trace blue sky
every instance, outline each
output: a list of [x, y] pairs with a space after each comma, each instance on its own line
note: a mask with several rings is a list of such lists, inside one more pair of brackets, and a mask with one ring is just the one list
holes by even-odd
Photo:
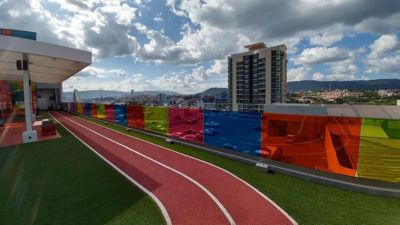
[[93, 64], [78, 74], [63, 83], [64, 91], [101, 89], [130, 91], [155, 90], [166, 90], [184, 93], [196, 93], [211, 87], [227, 87], [227, 71], [226, 58], [229, 54], [246, 50], [242, 47], [247, 44], [262, 41], [271, 46], [284, 43], [288, 48], [288, 80], [347, 80], [393, 78], [400, 78], [400, 0], [381, 0], [378, 6], [374, 0], [288, 0], [282, 1], [266, 0], [181, 0], [111, 0], [0, 0], [0, 27], [34, 31], [38, 33], [38, 40], [91, 51], [93, 52]]

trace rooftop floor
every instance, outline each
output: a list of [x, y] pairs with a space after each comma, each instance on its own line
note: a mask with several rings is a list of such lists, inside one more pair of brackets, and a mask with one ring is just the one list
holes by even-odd
[[[24, 122], [8, 122], [10, 123], [5, 123], [3, 127], [0, 127], [0, 147], [3, 147], [16, 145], [21, 144], [23, 143], [22, 138], [22, 133], [26, 130]], [[33, 124], [33, 129], [37, 131], [39, 141], [49, 140], [59, 138], [62, 136], [56, 131], [56, 135], [44, 136], [42, 133], [41, 125], [41, 121], [38, 121]]]

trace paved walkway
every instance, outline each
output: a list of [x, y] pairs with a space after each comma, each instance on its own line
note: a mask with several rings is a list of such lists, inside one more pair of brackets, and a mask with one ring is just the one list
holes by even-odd
[[[22, 133], [26, 130], [24, 122], [15, 122], [11, 123], [7, 123], [2, 127], [0, 127], [0, 147], [6, 147], [21, 144], [23, 143], [22, 137]], [[37, 131], [38, 140], [40, 141], [49, 140], [57, 138], [60, 138], [61, 136], [57, 131], [56, 134], [57, 135], [43, 136], [41, 130], [41, 126], [37, 125], [33, 125], [33, 130]]]

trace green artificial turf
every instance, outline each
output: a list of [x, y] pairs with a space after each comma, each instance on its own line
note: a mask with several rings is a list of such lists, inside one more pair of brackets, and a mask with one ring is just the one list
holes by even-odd
[[52, 224], [84, 225], [97, 224], [163, 224], [164, 220], [156, 204], [143, 192], [118, 173], [85, 146], [59, 125], [57, 125], [57, 129], [63, 137], [58, 139], [4, 148], [0, 148], [0, 225]]
[[305, 181], [295, 178], [278, 174], [268, 174], [258, 170], [253, 166], [223, 158], [203, 151], [177, 144], [169, 144], [160, 139], [134, 131], [128, 131], [123, 127], [112, 124], [105, 124], [101, 121], [81, 116], [84, 118], [96, 123], [113, 129], [169, 148], [182, 153], [210, 162], [231, 172], [248, 182], [274, 201], [290, 215], [300, 224], [333, 224], [342, 225], [346, 224], [381, 225], [400, 224], [400, 199], [396, 198], [382, 197], [348, 191]]

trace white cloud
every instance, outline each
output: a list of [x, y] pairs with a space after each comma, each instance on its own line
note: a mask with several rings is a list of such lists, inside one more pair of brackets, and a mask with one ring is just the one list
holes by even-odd
[[287, 80], [290, 81], [294, 81], [307, 80], [311, 79], [310, 74], [309, 76], [310, 70], [305, 67], [298, 67], [296, 68], [292, 68], [288, 70], [287, 75]]
[[89, 0], [85, 1], [69, 0], [22, 0], [20, 1], [8, 1], [1, 5], [0, 11], [8, 13], [0, 13], [0, 26], [26, 30], [31, 30], [33, 27], [38, 34], [39, 40], [93, 51], [95, 57], [104, 58], [118, 56], [131, 55], [138, 50], [138, 44], [135, 37], [135, 33], [139, 33], [138, 26], [133, 23], [136, 17], [137, 9], [128, 5], [125, 1]]
[[[136, 91], [153, 90], [161, 90], [159, 89], [154, 89], [146, 79], [146, 78], [143, 74], [139, 73], [129, 75], [125, 74], [121, 79], [115, 79], [111, 83], [109, 79], [105, 79], [108, 76], [118, 76], [118, 70], [114, 69], [108, 71], [112, 72], [111, 74], [107, 72], [103, 69], [95, 68], [96, 72], [90, 71], [85, 77], [79, 76], [75, 76], [63, 82], [63, 91], [72, 91], [73, 89], [84, 90], [110, 90], [125, 91], [127, 92], [133, 89]], [[87, 76], [97, 76], [98, 73], [102, 73], [102, 79], [96, 79], [96, 83]]]
[[369, 73], [391, 73], [397, 75], [397, 78], [400, 78], [400, 54], [397, 54], [397, 55], [385, 57], [378, 59], [368, 59], [366, 65], [367, 63], [367, 68], [366, 72]]
[[214, 61], [210, 68], [206, 70], [206, 74], [209, 76], [215, 75], [219, 75], [223, 76], [227, 75], [227, 60], [225, 59], [221, 59], [223, 60], [214, 60]]
[[183, 51], [182, 47], [178, 46], [168, 37], [157, 31], [150, 30], [146, 32], [147, 36], [150, 41], [141, 48], [136, 55], [140, 59], [146, 61], [148, 60], [158, 62], [169, 61], [174, 62], [186, 59], [191, 57]]
[[150, 86], [150, 84], [146, 79], [146, 78], [143, 74], [139, 73], [135, 73], [137, 74], [133, 74], [129, 77], [125, 79], [120, 82], [120, 89], [124, 91], [129, 91], [133, 89], [133, 90], [138, 91], [142, 91], [149, 90]]
[[[361, 50], [351, 51], [346, 49], [335, 47], [315, 47], [313, 48], [304, 49], [302, 53], [293, 59], [295, 65], [301, 65], [300, 67], [293, 69], [288, 69], [288, 80], [306, 80], [310, 79], [317, 80], [354, 80], [359, 69], [355, 64], [356, 56]], [[326, 74], [317, 71], [311, 72], [313, 71], [312, 67], [320, 64], [324, 64], [328, 66]]]
[[397, 13], [392, 15], [385, 18], [386, 17], [374, 17], [368, 18], [364, 20], [355, 26], [355, 30], [359, 32], [368, 32], [380, 34], [385, 34], [397, 32], [400, 28], [400, 14], [399, 12]]
[[96, 67], [90, 66], [84, 69], [75, 76], [73, 77], [90, 77], [90, 76], [98, 78], [113, 77], [123, 77], [127, 76], [127, 72], [123, 70], [119, 69], [109, 69]]
[[64, 41], [60, 40], [58, 35], [55, 33], [53, 28], [58, 24], [58, 21], [51, 17], [51, 13], [43, 7], [40, 2], [29, 0], [22, 0], [18, 1], [2, 1], [2, 4], [0, 6], [0, 27], [5, 28], [18, 29], [23, 30], [34, 31], [38, 33], [38, 38], [43, 41], [71, 45], [68, 41]]
[[400, 46], [398, 38], [396, 35], [382, 35], [369, 46], [370, 52], [367, 56], [366, 60], [364, 60], [366, 67], [366, 73], [389, 73], [394, 74], [400, 77]]
[[334, 81], [341, 80], [339, 81], [351, 80], [355, 80], [357, 77], [355, 75], [351, 74], [340, 74], [336, 73], [328, 74], [324, 74], [320, 72], [316, 72], [312, 74], [312, 80], [323, 81]]
[[47, 0], [50, 2], [59, 4], [59, 5], [61, 8], [70, 12], [74, 12], [82, 10], [88, 10], [93, 6], [95, 2], [93, 1], [88, 1], [70, 0]]
[[369, 46], [369, 47], [371, 51], [370, 56], [373, 57], [378, 57], [382, 55], [383, 53], [394, 50], [399, 46], [399, 42], [397, 36], [393, 34], [389, 35], [384, 35], [380, 36], [377, 40], [373, 41], [375, 42]]
[[326, 75], [326, 80], [354, 80], [357, 78], [355, 75], [351, 74], [329, 74], [331, 75]]
[[[252, 42], [265, 41], [269, 46], [284, 43], [288, 45], [288, 53], [296, 52], [296, 46], [302, 38], [309, 37], [311, 45], [330, 46], [344, 37], [347, 32], [351, 33], [358, 26], [358, 31], [369, 32], [378, 32], [364, 22], [374, 20], [374, 24], [385, 24], [388, 32], [399, 26], [393, 18], [399, 13], [400, 2], [393, 0], [385, 0], [376, 7], [376, 3], [372, 0], [315, 1], [295, 0], [282, 2], [249, 0], [244, 4], [239, 0], [226, 1], [222, 0], [189, 0], [183, 1], [167, 0], [166, 3], [175, 14], [187, 17], [192, 23], [199, 25], [199, 29], [183, 36], [182, 40], [175, 44], [181, 46], [183, 51], [192, 54], [195, 62], [203, 60], [205, 56], [214, 59], [222, 58], [236, 50], [241, 49], [244, 43], [239, 38], [245, 36], [247, 43]], [[230, 46], [214, 46], [213, 43], [230, 43]]]
[[159, 22], [163, 21], [162, 14], [163, 13], [158, 13], [156, 17], [155, 16], [154, 21]]
[[[93, 51], [96, 60], [103, 58], [134, 56], [139, 63], [145, 62], [168, 63], [178, 65], [193, 65], [189, 72], [172, 73], [166, 74], [157, 79], [149, 79], [143, 74], [129, 75], [121, 72], [122, 78], [118, 76], [118, 70], [103, 68], [87, 69], [80, 74], [78, 79], [101, 78], [115, 76], [127, 82], [115, 81], [115, 84], [102, 83], [104, 79], [99, 79], [99, 88], [128, 88], [133, 83], [140, 88], [168, 89], [179, 88], [186, 92], [212, 85], [221, 85], [226, 76], [226, 58], [229, 54], [246, 50], [242, 47], [248, 43], [263, 41], [269, 46], [284, 43], [288, 46], [289, 59], [298, 67], [288, 70], [289, 80], [314, 79], [354, 79], [363, 67], [358, 68], [356, 63], [360, 53], [337, 47], [331, 47], [345, 37], [365, 32], [383, 35], [368, 48], [370, 52], [364, 61], [366, 71], [372, 73], [385, 73], [398, 74], [400, 62], [398, 37], [392, 34], [400, 31], [400, 0], [381, 0], [378, 5], [375, 0], [337, 0], [333, 1], [315, 0], [266, 1], [258, 0], [249, 0], [244, 3], [240, 0], [165, 0], [166, 5], [186, 23], [181, 29], [177, 28], [162, 27], [158, 30], [154, 30], [139, 22], [137, 18], [141, 11], [150, 0], [24, 0], [14, 1], [0, 0], [0, 27], [7, 27], [25, 30], [35, 29], [39, 40]], [[303, 40], [308, 40], [312, 48], [304, 49], [297, 55], [298, 44]], [[181, 37], [177, 39], [167, 36], [166, 29], [176, 29], [172, 32], [181, 32]], [[322, 71], [314, 71], [311, 67], [322, 63], [330, 68]], [[75, 80], [77, 86], [95, 87], [95, 84]], [[154, 17], [155, 22], [168, 16], [165, 12]], [[140, 43], [144, 34], [148, 40]], [[210, 61], [212, 66], [206, 66]]]
[[[187, 94], [200, 92], [212, 87], [227, 87], [226, 69], [221, 65], [225, 65], [224, 60], [215, 60], [210, 67], [198, 66], [194, 67], [188, 72], [170, 73], [161, 75], [160, 77], [151, 78], [141, 73], [138, 73], [129, 75], [126, 71], [118, 69], [109, 69], [90, 66], [86, 68], [76, 76], [72, 77], [64, 82], [63, 83], [64, 91], [72, 91], [73, 89], [84, 90], [114, 90], [131, 91], [133, 88], [135, 91], [158, 90], [173, 91]], [[94, 83], [92, 78], [96, 78]]]
[[301, 54], [293, 59], [293, 60], [296, 65], [313, 66], [319, 64], [335, 62], [341, 61], [349, 59], [351, 55], [348, 50], [342, 48], [334, 47], [329, 48], [327, 47], [316, 47], [312, 48], [308, 48], [303, 50]]
[[330, 46], [338, 41], [342, 40], [342, 39], [344, 36], [344, 34], [340, 33], [335, 33], [324, 32], [324, 33], [315, 35], [310, 37], [310, 42], [312, 45], [329, 46]]
[[339, 80], [354, 80], [357, 78], [355, 74], [349, 73], [337, 73], [333, 72], [325, 74], [321, 72], [312, 72], [311, 68], [301, 67], [296, 67], [298, 68], [293, 68], [288, 70], [288, 81], [312, 80], [324, 81]]
[[314, 73], [313, 72], [312, 79], [314, 80], [321, 81], [325, 80], [326, 76], [321, 73], [318, 72]]
[[[288, 81], [311, 80], [317, 80], [321, 81], [326, 80], [352, 80], [357, 79], [356, 74], [358, 71], [358, 67], [354, 63], [355, 57], [355, 53], [349, 53], [349, 57], [347, 59], [338, 61], [332, 61], [326, 62], [329, 67], [329, 73], [325, 74], [321, 72], [317, 72], [313, 71], [312, 67], [306, 66], [301, 66], [296, 68], [292, 68], [288, 70]], [[307, 63], [303, 65], [308, 65]]]
[[348, 58], [344, 60], [338, 61], [333, 62], [329, 63], [331, 72], [334, 74], [346, 74], [353, 75], [357, 73], [359, 69], [354, 63], [354, 62], [356, 59], [356, 53], [354, 52], [349, 52], [348, 54]]
[[168, 37], [158, 31], [150, 30], [147, 33], [148, 43], [144, 44], [143, 46], [136, 55], [140, 59], [144, 61], [148, 60], [160, 63], [163, 62], [175, 64], [194, 64], [206, 61], [226, 58], [228, 54], [238, 51], [240, 48], [238, 44], [242, 44], [241, 40], [246, 39], [244, 35], [240, 35], [217, 29], [209, 28], [204, 28], [200, 30], [192, 30], [189, 26], [185, 26], [182, 39], [175, 43]]
[[133, 2], [137, 5], [141, 5], [149, 3], [151, 0], [133, 0]]

